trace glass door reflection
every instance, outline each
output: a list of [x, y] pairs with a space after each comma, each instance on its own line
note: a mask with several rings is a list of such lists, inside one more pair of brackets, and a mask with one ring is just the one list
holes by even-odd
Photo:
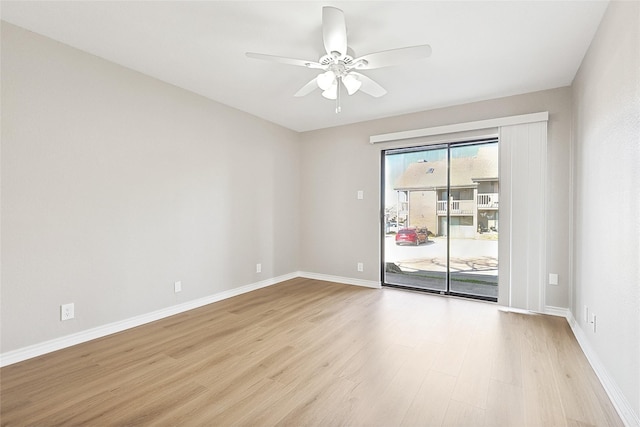
[[447, 259], [446, 222], [442, 223], [436, 211], [444, 207], [438, 198], [443, 189], [446, 191], [448, 179], [448, 147], [444, 145], [410, 150], [389, 151], [385, 156], [385, 207], [386, 231], [384, 239], [384, 283], [393, 285], [423, 289], [439, 292], [447, 292]]
[[497, 299], [498, 293], [498, 221], [499, 211], [498, 142], [484, 144], [452, 145], [450, 149], [450, 183], [449, 214], [449, 253], [450, 293]]
[[383, 284], [434, 291], [445, 294], [468, 296], [496, 301], [498, 293], [498, 246], [499, 212], [498, 144], [496, 140], [459, 144], [447, 144], [409, 149], [389, 150], [384, 152], [384, 264]]

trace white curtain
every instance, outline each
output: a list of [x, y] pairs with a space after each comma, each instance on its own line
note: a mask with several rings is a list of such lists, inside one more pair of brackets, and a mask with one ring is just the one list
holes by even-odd
[[500, 127], [500, 177], [499, 292], [498, 304], [520, 309], [543, 312], [545, 303], [544, 295], [546, 271], [546, 175], [547, 121], [537, 122]]

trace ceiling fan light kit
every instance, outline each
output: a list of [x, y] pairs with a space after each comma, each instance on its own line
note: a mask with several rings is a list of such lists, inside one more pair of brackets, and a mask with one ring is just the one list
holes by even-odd
[[338, 85], [335, 83], [322, 92], [322, 96], [328, 99], [333, 100], [337, 99], [337, 97]]
[[335, 82], [336, 80], [336, 76], [334, 72], [330, 70], [318, 75], [316, 79], [317, 84], [320, 89], [325, 90], [329, 89]]
[[352, 74], [349, 74], [342, 78], [342, 82], [347, 90], [348, 94], [352, 95], [359, 90], [362, 85], [362, 83], [356, 75]]
[[395, 49], [368, 54], [355, 59], [348, 54], [346, 23], [343, 11], [334, 7], [325, 6], [322, 10], [322, 18], [323, 40], [326, 53], [317, 62], [257, 53], [247, 52], [246, 57], [322, 70], [322, 72], [315, 77], [299, 90], [294, 96], [299, 97], [305, 96], [319, 88], [323, 91], [322, 96], [331, 100], [336, 100], [336, 113], [341, 112], [340, 99], [341, 88], [343, 85], [349, 96], [361, 91], [373, 97], [380, 97], [388, 93], [385, 89], [367, 76], [356, 71], [393, 66], [429, 57], [431, 53], [431, 48], [428, 44]]

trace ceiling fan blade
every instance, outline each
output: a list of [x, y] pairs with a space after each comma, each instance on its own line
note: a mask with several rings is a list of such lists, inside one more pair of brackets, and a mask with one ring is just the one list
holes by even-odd
[[347, 52], [347, 36], [346, 23], [343, 11], [335, 7], [325, 6], [322, 11], [323, 41], [327, 54], [331, 54], [334, 52], [338, 52], [342, 58]]
[[383, 87], [370, 78], [360, 73], [354, 72], [349, 73], [349, 74], [357, 76], [358, 79], [362, 84], [359, 89], [359, 90], [372, 96], [377, 98], [382, 96], [386, 94], [387, 92]]
[[373, 53], [354, 59], [353, 63], [356, 64], [355, 68], [360, 69], [372, 69], [392, 66], [429, 57], [432, 51], [431, 47], [428, 45], [420, 45], [418, 46], [408, 47], [384, 51]]
[[296, 92], [294, 96], [297, 97], [302, 97], [307, 95], [313, 91], [318, 88], [317, 79], [317, 77], [315, 77], [305, 85], [297, 92]]
[[311, 61], [291, 58], [277, 56], [257, 53], [247, 52], [246, 56], [250, 58], [264, 60], [286, 64], [291, 65], [302, 66], [308, 68], [321, 69], [325, 68], [321, 64], [315, 61]]

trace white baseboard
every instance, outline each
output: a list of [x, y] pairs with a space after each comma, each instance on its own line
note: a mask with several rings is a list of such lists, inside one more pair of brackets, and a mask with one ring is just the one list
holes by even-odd
[[0, 367], [9, 365], [55, 351], [132, 328], [219, 301], [279, 283], [283, 281], [299, 277], [297, 272], [284, 275], [239, 287], [201, 298], [120, 321], [115, 322], [37, 344], [0, 354]]
[[335, 276], [317, 273], [307, 272], [298, 272], [299, 277], [332, 282], [351, 285], [380, 289], [381, 287], [380, 282], [360, 279], [349, 278], [347, 277]]
[[[602, 385], [626, 427], [640, 427], [640, 417], [635, 413], [630, 404], [608, 372], [593, 349], [591, 347], [584, 332], [576, 321], [570, 309], [551, 306], [544, 306], [544, 314], [558, 316], [566, 318], [578, 343]], [[526, 314], [532, 314], [532, 311], [517, 309], [509, 307], [501, 307], [500, 310], [509, 311]]]
[[[381, 283], [374, 281], [358, 279], [307, 272], [295, 272], [221, 292], [216, 294], [162, 309], [153, 312], [116, 322], [30, 346], [0, 354], [0, 367], [5, 366], [85, 342], [106, 336], [216, 302], [295, 278], [300, 277], [371, 288], [381, 288]], [[623, 421], [627, 427], [640, 427], [640, 420], [625, 397], [600, 361], [596, 353], [592, 350], [584, 333], [569, 310], [564, 308], [545, 306], [545, 313], [566, 318], [579, 344]], [[506, 310], [516, 310], [505, 307]]]
[[570, 310], [568, 308], [564, 308], [551, 306], [545, 306], [544, 309], [544, 314], [545, 314], [562, 317], [569, 319], [569, 317], [571, 314]]
[[640, 427], [640, 415], [635, 413], [630, 404], [615, 382], [611, 377], [597, 355], [588, 342], [587, 336], [581, 328], [571, 312], [569, 312], [567, 319], [575, 337], [588, 360], [621, 418], [626, 427]]
[[551, 306], [545, 306], [542, 312], [531, 310], [505, 306], [501, 306], [499, 309], [502, 311], [518, 313], [523, 314], [544, 314], [556, 316], [563, 317], [568, 319], [570, 314], [570, 310], [566, 308], [563, 308]]
[[498, 306], [498, 310], [505, 312], [509, 312], [521, 314], [528, 314], [526, 315], [534, 314], [534, 312], [530, 310], [506, 306]]

